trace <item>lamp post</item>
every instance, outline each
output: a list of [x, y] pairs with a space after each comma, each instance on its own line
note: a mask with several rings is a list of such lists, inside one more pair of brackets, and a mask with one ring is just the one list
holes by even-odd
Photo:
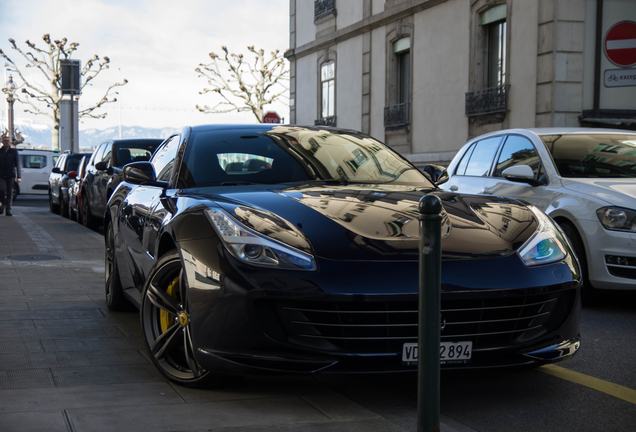
[[11, 74], [8, 81], [4, 84], [3, 92], [7, 94], [8, 110], [8, 132], [11, 144], [15, 144], [14, 119], [14, 110], [13, 106], [15, 101], [15, 93], [17, 86], [13, 80]]

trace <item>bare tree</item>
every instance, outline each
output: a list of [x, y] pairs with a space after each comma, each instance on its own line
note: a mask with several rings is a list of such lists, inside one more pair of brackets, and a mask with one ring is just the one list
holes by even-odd
[[[28, 40], [24, 43], [33, 51], [23, 51], [16, 43], [14, 39], [8, 39], [14, 49], [26, 59], [26, 68], [36, 68], [45, 77], [48, 87], [27, 79], [20, 68], [0, 49], [0, 55], [6, 59], [11, 70], [17, 73], [22, 82], [18, 87], [22, 93], [16, 93], [16, 100], [30, 107], [23, 111], [33, 114], [47, 116], [53, 120], [52, 139], [53, 149], [59, 149], [60, 107], [63, 96], [61, 92], [61, 73], [60, 60], [69, 60], [80, 44], [74, 42], [67, 45], [67, 38], [51, 41], [49, 33], [43, 36], [46, 47], [41, 49]], [[102, 71], [109, 68], [110, 59], [105, 56], [101, 58], [96, 55], [84, 63], [80, 71], [81, 81], [80, 92]], [[107, 114], [93, 112], [108, 103], [115, 102], [115, 97], [109, 98], [111, 90], [116, 87], [125, 85], [128, 81], [125, 79], [120, 83], [111, 84], [99, 101], [89, 107], [79, 111], [78, 117], [97, 118], [104, 118]], [[80, 96], [75, 96], [77, 101]]]
[[[195, 70], [202, 77], [206, 77], [211, 88], [205, 88], [198, 94], [217, 93], [223, 99], [213, 107], [195, 105], [198, 110], [205, 113], [252, 112], [261, 124], [263, 121], [263, 107], [280, 99], [288, 89], [287, 83], [289, 72], [285, 58], [276, 50], [267, 58], [263, 49], [256, 50], [253, 46], [247, 46], [248, 50], [256, 56], [253, 62], [245, 61], [243, 54], [238, 54], [229, 53], [226, 46], [221, 46], [225, 56], [221, 57], [214, 53], [209, 54], [212, 62], [208, 64], [201, 64]], [[229, 78], [223, 70], [227, 65]]]

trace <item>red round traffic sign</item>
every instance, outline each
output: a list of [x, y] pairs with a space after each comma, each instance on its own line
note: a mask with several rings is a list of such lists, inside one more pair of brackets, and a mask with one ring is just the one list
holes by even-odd
[[636, 22], [630, 21], [623, 21], [615, 24], [609, 29], [605, 37], [604, 44], [604, 50], [607, 57], [612, 63], [620, 67], [629, 67], [636, 64]]
[[275, 112], [267, 112], [263, 117], [263, 123], [281, 123], [281, 119], [279, 115]]

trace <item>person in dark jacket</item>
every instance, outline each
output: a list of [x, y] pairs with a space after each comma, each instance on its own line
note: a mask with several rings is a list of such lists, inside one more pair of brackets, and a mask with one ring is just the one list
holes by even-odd
[[18, 150], [11, 147], [11, 139], [7, 136], [2, 136], [2, 147], [0, 147], [0, 214], [6, 211], [6, 216], [12, 216], [11, 209], [13, 194], [14, 183], [17, 174], [17, 182], [21, 183], [21, 165]]

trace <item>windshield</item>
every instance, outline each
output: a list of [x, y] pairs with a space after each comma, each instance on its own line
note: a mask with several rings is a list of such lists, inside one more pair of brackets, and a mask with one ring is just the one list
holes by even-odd
[[341, 184], [355, 183], [400, 184], [433, 187], [419, 171], [387, 146], [365, 135], [340, 131], [331, 131], [293, 127], [275, 127], [269, 131], [222, 130], [193, 132], [189, 140], [179, 178], [180, 187], [193, 187], [211, 185], [257, 183], [271, 184], [295, 182], [337, 182]]
[[573, 178], [590, 177], [636, 177], [636, 134], [615, 134], [591, 133], [589, 134], [545, 135], [541, 137], [552, 156], [559, 174], [563, 177]]

